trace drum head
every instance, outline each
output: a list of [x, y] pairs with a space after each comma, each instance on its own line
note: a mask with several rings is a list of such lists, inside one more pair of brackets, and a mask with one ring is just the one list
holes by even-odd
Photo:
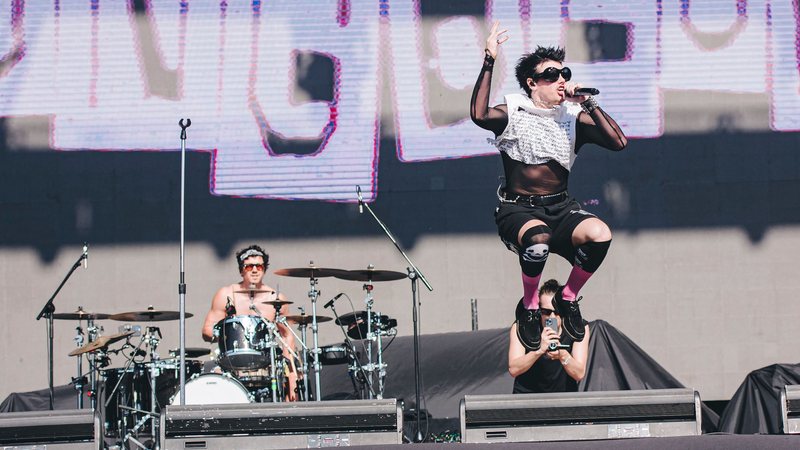
[[[236, 404], [251, 403], [252, 401], [248, 392], [238, 381], [227, 375], [213, 374], [204, 374], [185, 383], [185, 404], [190, 405], [213, 404]], [[180, 400], [179, 391], [170, 401], [171, 405], [179, 404]]]

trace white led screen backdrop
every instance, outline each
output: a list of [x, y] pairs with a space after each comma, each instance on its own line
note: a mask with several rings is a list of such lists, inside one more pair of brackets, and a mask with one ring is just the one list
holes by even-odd
[[[48, 116], [51, 148], [58, 150], [173, 151], [179, 148], [177, 119], [191, 117], [189, 149], [213, 152], [210, 191], [216, 195], [336, 201], [355, 201], [354, 185], [361, 185], [367, 200], [376, 197], [382, 108], [393, 111], [397, 157], [406, 163], [494, 154], [494, 149], [486, 143], [486, 133], [468, 121], [468, 98], [481, 64], [484, 37], [491, 22], [498, 19], [511, 36], [495, 69], [494, 101], [518, 89], [512, 70], [517, 56], [537, 45], [565, 45], [570, 26], [607, 24], [623, 32], [621, 53], [583, 61], [567, 60], [578, 82], [601, 89], [602, 105], [613, 114], [630, 138], [657, 138], [664, 132], [663, 89], [694, 90], [768, 94], [770, 105], [770, 128], [776, 132], [800, 130], [800, 25], [798, 0], [726, 1], [652, 0], [583, 1], [487, 0], [478, 11], [459, 11], [459, 2], [366, 0], [179, 1], [175, 0], [1, 0], [0, 7], [0, 116]], [[437, 114], [443, 103], [455, 114]], [[391, 105], [381, 105], [381, 98], [389, 98]]]

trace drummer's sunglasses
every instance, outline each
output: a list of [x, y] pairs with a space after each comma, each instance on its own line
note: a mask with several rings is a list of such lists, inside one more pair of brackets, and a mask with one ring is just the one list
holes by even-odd
[[549, 67], [540, 73], [533, 73], [532, 79], [535, 81], [539, 79], [543, 79], [549, 82], [553, 82], [558, 81], [559, 75], [563, 77], [565, 81], [570, 81], [572, 73], [569, 67], [564, 67], [560, 69], [553, 67]]
[[244, 264], [243, 266], [243, 270], [245, 271], [249, 271], [253, 269], [256, 269], [260, 271], [263, 271], [265, 267], [264, 264]]

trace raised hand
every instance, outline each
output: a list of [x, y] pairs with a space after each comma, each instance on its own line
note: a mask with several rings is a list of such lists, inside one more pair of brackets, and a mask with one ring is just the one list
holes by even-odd
[[489, 36], [487, 37], [485, 50], [492, 58], [496, 58], [498, 49], [500, 45], [510, 38], [504, 34], [509, 30], [505, 29], [498, 31], [499, 25], [499, 21], [495, 21], [491, 29]]

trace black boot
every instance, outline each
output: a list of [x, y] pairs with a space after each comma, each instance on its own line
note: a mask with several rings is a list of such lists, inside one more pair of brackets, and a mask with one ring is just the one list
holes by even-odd
[[585, 326], [578, 303], [583, 298], [581, 297], [573, 301], [567, 301], [562, 298], [563, 286], [557, 290], [553, 297], [554, 306], [557, 310], [562, 320], [562, 327], [570, 337], [579, 342], [583, 340], [585, 336]]
[[535, 351], [540, 349], [542, 328], [541, 327], [541, 315], [539, 309], [533, 310], [525, 309], [521, 300], [516, 309], [516, 318], [517, 326], [516, 333], [519, 340], [528, 351]]

